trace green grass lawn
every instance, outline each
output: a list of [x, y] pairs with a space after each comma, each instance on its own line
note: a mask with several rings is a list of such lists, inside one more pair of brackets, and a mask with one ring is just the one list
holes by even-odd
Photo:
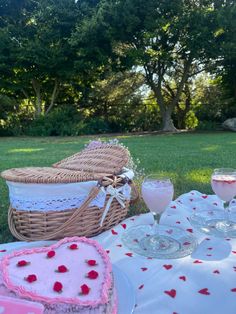
[[[145, 169], [145, 174], [154, 173], [161, 173], [170, 176], [174, 183], [175, 189], [175, 198], [181, 194], [189, 191], [195, 189], [205, 193], [212, 193], [210, 185], [210, 176], [214, 168], [221, 167], [236, 167], [235, 154], [236, 156], [236, 133], [216, 132], [214, 133], [186, 133], [171, 135], [136, 135], [130, 136], [126, 135], [117, 137], [123, 143], [128, 146], [134, 159], [138, 158], [140, 161], [140, 167]], [[21, 138], [0, 138], [0, 171], [14, 167], [37, 166], [49, 166], [53, 163], [80, 150], [90, 140], [95, 138], [91, 137]], [[8, 192], [4, 180], [0, 179], [0, 243], [7, 242], [14, 240], [8, 229], [7, 222], [8, 198]], [[138, 210], [137, 206], [133, 211], [134, 212]]]

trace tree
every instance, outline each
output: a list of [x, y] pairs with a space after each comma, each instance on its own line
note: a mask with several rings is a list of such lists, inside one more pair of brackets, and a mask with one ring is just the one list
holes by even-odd
[[13, 91], [23, 99], [29, 99], [35, 107], [35, 117], [49, 113], [57, 101], [60, 91], [63, 95], [71, 91], [75, 95], [77, 90], [79, 91], [84, 82], [88, 83], [92, 75], [92, 68], [90, 68], [90, 76], [84, 66], [80, 61], [80, 67], [76, 66], [79, 62], [82, 49], [74, 46], [71, 42], [72, 33], [75, 31], [76, 23], [88, 15], [92, 6], [96, 5], [96, 1], [90, 1], [89, 4], [82, 0], [76, 3], [74, 0], [20, 0], [18, 4], [14, 7], [16, 0], [4, 0], [1, 5], [2, 15], [0, 21], [0, 38], [3, 37], [5, 41], [5, 47], [0, 47], [0, 74], [0, 79], [9, 85], [9, 89]]
[[[215, 37], [215, 32], [217, 28], [216, 14], [223, 4], [223, 0], [217, 1], [218, 7], [210, 0], [200, 0], [196, 1], [188, 0], [162, 0], [158, 1], [154, 0], [125, 0], [113, 1], [105, 0], [100, 3], [96, 12], [96, 16], [92, 20], [90, 26], [87, 25], [87, 34], [89, 33], [91, 42], [91, 29], [93, 29], [93, 38], [97, 37], [102, 38], [101, 42], [106, 42], [108, 49], [112, 47], [112, 53], [109, 58], [113, 61], [116, 60], [116, 64], [121, 68], [141, 67], [145, 78], [146, 82], [153, 92], [160, 108], [163, 124], [163, 130], [167, 131], [171, 131], [175, 130], [171, 116], [175, 107], [178, 103], [184, 88], [190, 76], [195, 74], [204, 69], [212, 62], [211, 58], [215, 57], [217, 53], [217, 43]], [[165, 85], [173, 75], [179, 78], [176, 85], [171, 101], [166, 101], [163, 94], [163, 89]], [[179, 64], [184, 65], [180, 70]], [[108, 38], [110, 42], [110, 46], [107, 44]], [[86, 23], [83, 28], [86, 29]]]

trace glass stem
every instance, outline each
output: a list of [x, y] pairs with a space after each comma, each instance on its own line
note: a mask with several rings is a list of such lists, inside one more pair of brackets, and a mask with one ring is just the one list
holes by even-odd
[[153, 228], [156, 229], [159, 224], [160, 218], [161, 218], [161, 214], [160, 214], [153, 212], [152, 212], [154, 220], [154, 223]]
[[229, 206], [230, 202], [229, 201], [225, 201], [224, 204], [224, 215], [225, 223], [226, 225], [230, 225], [229, 218]]

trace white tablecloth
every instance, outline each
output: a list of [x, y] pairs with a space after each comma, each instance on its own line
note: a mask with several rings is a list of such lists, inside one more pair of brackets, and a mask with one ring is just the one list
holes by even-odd
[[[137, 224], [148, 224], [153, 222], [151, 214], [144, 214], [127, 219], [119, 225], [94, 238], [100, 242], [107, 251], [113, 263], [117, 264], [127, 275], [133, 285], [136, 295], [136, 301], [135, 314], [206, 314], [210, 313], [215, 314], [236, 314], [236, 239], [222, 239], [205, 235], [198, 232], [189, 223], [188, 218], [194, 211], [206, 208], [218, 208], [223, 206], [216, 196], [210, 196], [204, 195], [196, 191], [192, 191], [181, 196], [171, 204], [161, 218], [161, 222], [180, 227], [191, 233], [197, 237], [199, 245], [196, 251], [192, 255], [181, 259], [171, 260], [160, 260], [139, 256], [133, 253], [123, 245], [120, 238], [123, 232], [128, 228]], [[21, 242], [17, 243], [5, 244], [0, 245], [0, 254], [6, 254], [10, 248], [25, 245]], [[127, 290], [127, 299], [129, 294]]]

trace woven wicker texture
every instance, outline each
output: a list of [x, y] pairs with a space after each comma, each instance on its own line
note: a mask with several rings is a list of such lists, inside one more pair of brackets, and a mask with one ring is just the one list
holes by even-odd
[[82, 182], [95, 180], [99, 180], [110, 175], [106, 173], [98, 173], [94, 172], [86, 173], [82, 171], [73, 171], [65, 169], [54, 168], [50, 167], [26, 167], [24, 168], [15, 168], [3, 171], [1, 174], [2, 178], [9, 181], [25, 183], [69, 183]]
[[92, 149], [86, 149], [67, 158], [59, 162], [54, 164], [53, 167], [81, 171], [96, 173], [100, 173], [119, 174], [123, 167], [127, 165], [129, 158], [129, 154], [128, 150], [123, 147], [116, 145], [105, 145]]
[[[105, 207], [102, 210], [95, 206], [89, 208], [89, 204], [94, 197], [98, 194], [100, 188], [96, 187], [91, 190], [91, 191], [87, 199], [81, 207], [74, 210], [43, 212], [20, 211], [10, 207], [8, 214], [8, 221], [9, 227], [13, 235], [18, 239], [24, 241], [49, 240], [62, 238], [68, 236], [84, 236], [91, 237], [111, 228], [112, 226], [116, 225], [126, 217], [129, 205], [129, 201], [125, 201], [125, 208], [122, 208], [117, 200], [113, 198], [109, 211], [101, 228], [99, 224]], [[106, 203], [110, 196], [107, 194]]]

